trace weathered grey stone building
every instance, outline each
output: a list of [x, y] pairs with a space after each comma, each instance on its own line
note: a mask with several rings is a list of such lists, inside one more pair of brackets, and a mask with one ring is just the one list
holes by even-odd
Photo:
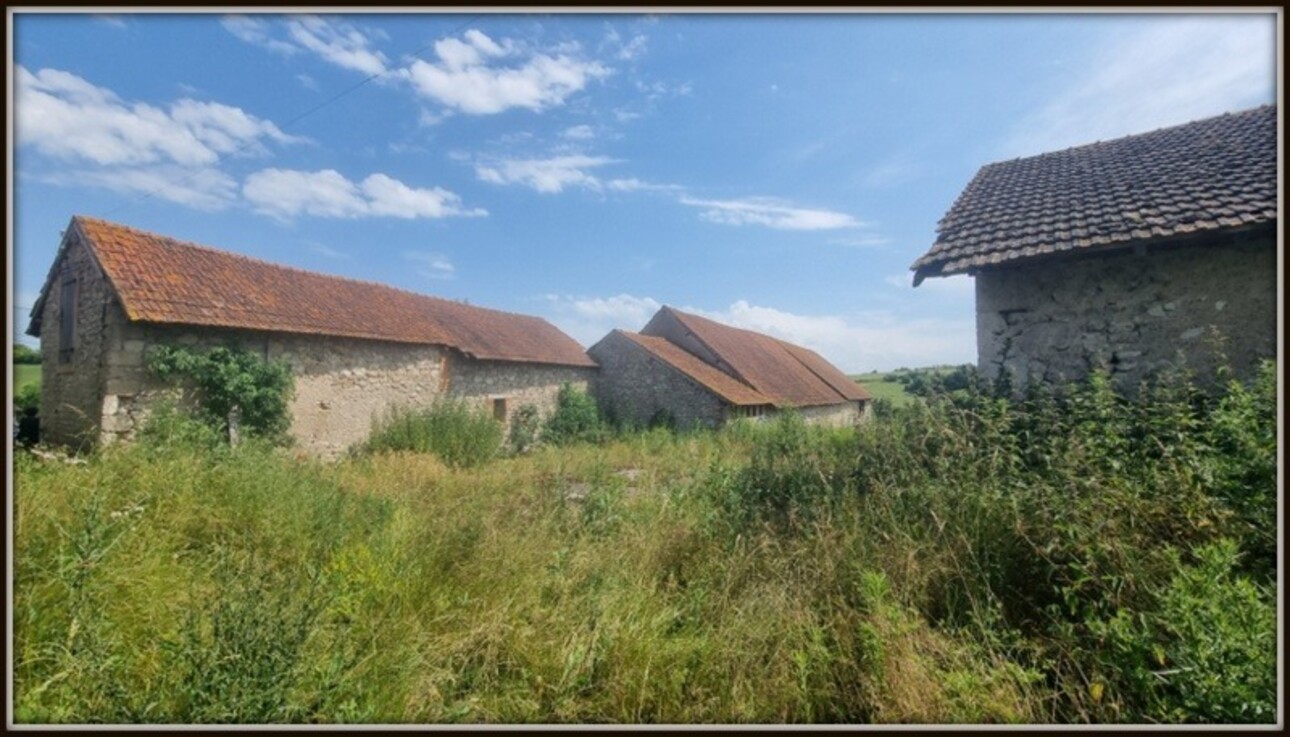
[[913, 266], [916, 287], [925, 277], [967, 273], [976, 277], [978, 369], [991, 378], [1007, 371], [1017, 389], [1033, 381], [1054, 382], [1079, 378], [1098, 366], [1109, 370], [1116, 383], [1126, 389], [1181, 357], [1202, 379], [1212, 373], [1215, 333], [1237, 376], [1248, 376], [1260, 360], [1276, 356], [1278, 335], [1277, 280], [1280, 245], [1277, 233], [1277, 108], [1266, 106], [1137, 135], [982, 167], [939, 224], [937, 242]]
[[468, 398], [508, 423], [517, 407], [530, 403], [548, 415], [563, 382], [587, 389], [596, 365], [574, 340], [540, 318], [475, 307], [381, 285], [290, 268], [78, 215], [71, 220], [32, 315], [28, 333], [41, 338], [43, 356], [41, 418], [44, 439], [81, 447], [133, 436], [156, 399], [173, 391], [145, 369], [145, 351], [151, 346], [170, 342], [206, 346], [237, 343], [272, 360], [286, 359], [295, 377], [291, 431], [299, 446], [310, 452], [332, 455], [366, 438], [373, 419], [392, 406], [426, 404], [443, 393]]
[[755, 332], [732, 327], [664, 306], [638, 334], [615, 330], [587, 351], [601, 367], [593, 391], [605, 411], [625, 420], [646, 424], [669, 414], [681, 428], [696, 425], [715, 426], [736, 417], [761, 418], [792, 406], [810, 422], [841, 426], [858, 422], [865, 414], [870, 396], [864, 389], [813, 351]]

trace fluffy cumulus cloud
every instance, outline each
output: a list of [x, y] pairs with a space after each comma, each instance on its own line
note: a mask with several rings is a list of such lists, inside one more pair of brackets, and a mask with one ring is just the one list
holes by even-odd
[[951, 319], [903, 316], [895, 312], [875, 311], [850, 316], [834, 315], [804, 315], [738, 300], [724, 310], [708, 311], [696, 309], [692, 311], [724, 323], [760, 332], [811, 348], [848, 373], [893, 369], [898, 367], [965, 363], [975, 361], [975, 323], [972, 317]]
[[[906, 316], [894, 311], [873, 311], [851, 315], [803, 314], [737, 300], [724, 309], [708, 309], [681, 305], [680, 310], [701, 315], [725, 324], [756, 331], [811, 348], [846, 372], [857, 373], [873, 370], [891, 370], [899, 367], [965, 363], [975, 361], [975, 328], [972, 316], [954, 319]], [[614, 328], [639, 331], [662, 304], [653, 298], [622, 294], [608, 298], [546, 295], [547, 317], [560, 328], [585, 345], [592, 345]]]
[[236, 187], [231, 178], [216, 167], [220, 159], [233, 154], [266, 154], [266, 143], [286, 144], [304, 140], [284, 134], [276, 125], [230, 105], [184, 98], [164, 106], [125, 100], [110, 90], [65, 71], [47, 68], [33, 72], [19, 65], [16, 71], [16, 132], [18, 144], [59, 162], [42, 168], [39, 177], [52, 183], [96, 186], [126, 193], [147, 193], [166, 200], [203, 209], [218, 209], [235, 199]]
[[316, 54], [324, 60], [337, 66], [370, 75], [385, 74], [388, 60], [383, 53], [373, 48], [373, 41], [369, 34], [348, 23], [326, 19], [316, 16], [303, 16], [290, 20], [287, 27], [290, 39], [300, 47]]
[[1253, 15], [1201, 16], [1161, 19], [1136, 30], [1113, 35], [1096, 50], [1086, 67], [1089, 71], [1039, 109], [1020, 120], [1002, 147], [1001, 157], [1022, 156], [1138, 133], [1273, 101], [1275, 97], [1275, 17], [1269, 14]]
[[558, 193], [569, 187], [600, 188], [600, 180], [589, 171], [616, 161], [607, 157], [579, 155], [568, 155], [541, 159], [512, 159], [476, 164], [475, 168], [478, 179], [495, 184], [519, 184], [543, 193]]
[[247, 16], [233, 15], [221, 18], [221, 25], [239, 40], [263, 47], [273, 52], [288, 56], [295, 54], [300, 50], [296, 45], [273, 37], [273, 27], [267, 21]]
[[460, 38], [444, 38], [434, 44], [437, 61], [416, 60], [403, 72], [417, 93], [455, 111], [472, 115], [497, 114], [516, 107], [538, 111], [563, 104], [567, 98], [585, 88], [589, 82], [607, 76], [611, 71], [599, 62], [582, 57], [575, 43], [550, 50], [531, 50], [509, 39], [498, 42], [478, 30], [471, 29]]
[[220, 20], [223, 27], [240, 40], [285, 56], [308, 52], [333, 65], [370, 75], [381, 75], [388, 71], [388, 58], [373, 46], [381, 32], [363, 29], [343, 21], [311, 15], [293, 16], [280, 23], [249, 16], [231, 15]]
[[638, 332], [663, 305], [655, 299], [624, 294], [608, 297], [580, 297], [550, 294], [545, 296], [548, 316], [554, 324], [586, 347], [594, 344], [615, 328]]
[[392, 217], [407, 219], [487, 215], [485, 209], [463, 209], [459, 195], [440, 188], [413, 188], [382, 173], [372, 174], [360, 182], [353, 182], [335, 170], [306, 171], [269, 168], [248, 176], [242, 187], [242, 195], [256, 211], [284, 220], [303, 215], [331, 218]]
[[863, 224], [848, 214], [822, 209], [797, 207], [774, 198], [756, 197], [728, 200], [701, 199], [683, 195], [679, 200], [682, 204], [703, 209], [701, 217], [712, 222], [729, 225], [756, 225], [785, 230], [827, 230], [854, 227]]
[[249, 148], [267, 140], [285, 143], [296, 140], [280, 131], [272, 122], [252, 116], [241, 109], [217, 103], [182, 99], [164, 108], [140, 102], [127, 102], [108, 89], [97, 86], [72, 73], [46, 68], [33, 73], [21, 66], [17, 68], [17, 131], [19, 145], [29, 145], [46, 154], [64, 159], [77, 159], [100, 165], [132, 165], [165, 162], [186, 166], [212, 165], [221, 155]]
[[237, 184], [231, 176], [215, 168], [205, 167], [195, 169], [168, 165], [144, 167], [88, 168], [50, 172], [38, 177], [44, 182], [67, 186], [93, 186], [126, 195], [148, 196], [204, 211], [220, 211], [237, 201]]

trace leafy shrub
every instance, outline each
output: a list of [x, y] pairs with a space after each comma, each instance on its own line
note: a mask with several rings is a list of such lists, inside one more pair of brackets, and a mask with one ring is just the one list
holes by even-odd
[[22, 344], [16, 343], [13, 346], [13, 363], [31, 365], [41, 363], [41, 354], [39, 350]]
[[733, 426], [731, 432], [752, 439], [751, 462], [733, 476], [725, 487], [719, 490], [719, 502], [739, 530], [754, 521], [792, 522], [794, 518], [810, 517], [819, 504], [835, 499], [848, 485], [851, 469], [854, 435], [848, 431], [808, 426], [799, 412], [784, 409], [769, 422]]
[[1197, 549], [1195, 565], [1184, 565], [1176, 548], [1168, 551], [1176, 571], [1170, 581], [1155, 591], [1155, 606], [1138, 612], [1123, 610], [1110, 620], [1089, 622], [1090, 629], [1103, 646], [1094, 651], [1097, 667], [1094, 683], [1102, 687], [1112, 710], [1148, 715], [1156, 721], [1176, 722], [1247, 723], [1271, 720], [1276, 713], [1276, 610], [1273, 591], [1237, 574], [1238, 548], [1232, 540], [1220, 540]]
[[543, 440], [555, 445], [567, 445], [580, 442], [599, 442], [607, 438], [608, 434], [595, 400], [584, 391], [575, 388], [569, 384], [563, 384], [558, 391], [556, 410], [548, 419], [543, 429]]
[[14, 408], [20, 414], [25, 414], [29, 412], [38, 412], [40, 407], [40, 400], [41, 392], [39, 383], [28, 383], [19, 388], [14, 396]]
[[500, 450], [503, 437], [503, 426], [489, 414], [457, 398], [439, 397], [428, 407], [416, 408], [397, 406], [390, 409], [383, 418], [376, 421], [371, 436], [363, 447], [369, 452], [408, 451], [433, 454], [446, 464], [455, 467], [468, 467], [480, 465], [495, 457]]
[[204, 419], [224, 433], [228, 433], [231, 415], [235, 412], [240, 415], [240, 426], [248, 432], [277, 442], [285, 442], [290, 423], [288, 403], [292, 393], [294, 382], [289, 366], [285, 361], [269, 362], [257, 354], [237, 346], [217, 347], [203, 352], [185, 346], [162, 345], [151, 348], [147, 360], [149, 369], [163, 379], [192, 381], [198, 391], [197, 397]]
[[533, 448], [537, 442], [541, 426], [541, 420], [538, 408], [530, 404], [526, 404], [519, 407], [512, 418], [510, 430], [507, 442], [511, 452], [518, 454], [526, 453]]
[[211, 424], [180, 410], [173, 401], [162, 400], [156, 402], [139, 432], [137, 440], [147, 451], [162, 452], [176, 450], [209, 452], [216, 452], [227, 446], [226, 437]]

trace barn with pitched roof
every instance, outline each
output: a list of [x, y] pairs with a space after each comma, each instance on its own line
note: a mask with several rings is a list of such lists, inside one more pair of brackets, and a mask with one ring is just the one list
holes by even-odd
[[814, 351], [756, 332], [729, 326], [666, 306], [660, 309], [639, 334], [616, 329], [587, 351], [601, 367], [594, 390], [602, 408], [618, 418], [644, 425], [667, 416], [681, 426], [717, 426], [730, 419], [766, 417], [788, 407], [800, 412], [808, 422], [842, 426], [856, 423], [864, 416], [871, 396], [860, 386]]
[[1238, 376], [1249, 376], [1261, 359], [1276, 357], [1278, 241], [1277, 107], [1269, 105], [1155, 131], [985, 166], [975, 176], [939, 224], [935, 245], [912, 265], [915, 286], [928, 277], [968, 274], [975, 276], [978, 367], [988, 378], [1007, 374], [1018, 389], [1027, 384], [1077, 379], [1097, 367], [1108, 370], [1116, 384], [1127, 388], [1182, 358], [1202, 379], [1210, 374], [1220, 346]]
[[470, 398], [507, 423], [521, 405], [532, 404], [543, 414], [553, 411], [558, 389], [564, 382], [586, 390], [597, 368], [578, 343], [542, 318], [481, 308], [377, 284], [291, 268], [93, 218], [77, 216], [72, 218], [33, 312], [27, 333], [41, 338], [43, 361], [41, 414], [42, 436], [51, 442], [83, 446], [133, 436], [156, 398], [170, 391], [144, 367], [148, 347], [168, 343], [210, 346], [237, 343], [272, 360], [286, 359], [295, 377], [291, 432], [300, 448], [320, 454], [333, 455], [366, 438], [374, 418], [393, 405], [423, 405], [444, 394]]

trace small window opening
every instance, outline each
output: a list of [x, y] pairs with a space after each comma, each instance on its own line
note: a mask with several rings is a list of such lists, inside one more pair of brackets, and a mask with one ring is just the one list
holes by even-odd
[[499, 421], [505, 422], [507, 413], [507, 404], [505, 398], [493, 398], [493, 417]]
[[75, 278], [62, 281], [60, 293], [59, 322], [59, 363], [71, 363], [75, 346], [75, 328], [77, 301], [77, 282]]

